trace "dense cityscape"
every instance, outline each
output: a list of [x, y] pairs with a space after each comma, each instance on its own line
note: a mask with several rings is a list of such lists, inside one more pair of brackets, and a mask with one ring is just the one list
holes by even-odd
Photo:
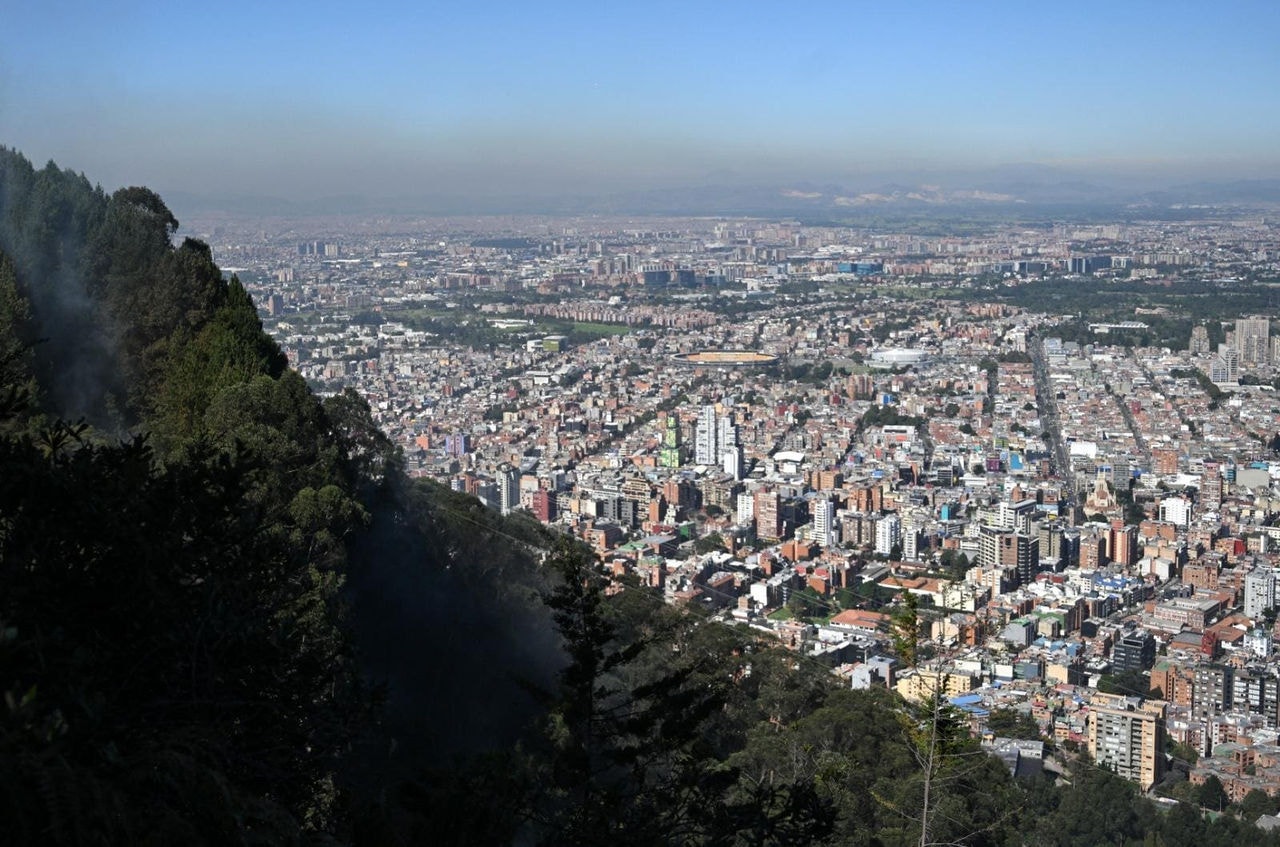
[[[409, 472], [474, 496], [502, 514], [525, 513], [590, 543], [620, 585], [646, 586], [672, 604], [698, 606], [825, 662], [852, 687], [886, 686], [916, 700], [941, 687], [1017, 773], [1042, 767], [1045, 740], [1079, 750], [1148, 790], [1164, 777], [1169, 743], [1197, 786], [1216, 776], [1234, 803], [1253, 791], [1280, 793], [1280, 665], [1273, 659], [1280, 555], [1280, 397], [1280, 335], [1272, 335], [1274, 295], [1257, 281], [1280, 270], [1280, 227], [1263, 216], [1189, 212], [1170, 222], [968, 226], [969, 235], [747, 219], [478, 218], [239, 222], [226, 216], [190, 224], [225, 269], [239, 274], [292, 365], [322, 394], [354, 388], [371, 403], [378, 424], [403, 452]], [[928, 661], [906, 668], [891, 646], [890, 613], [913, 595], [928, 633]], [[992, 717], [1014, 714], [1035, 728], [1021, 740], [1003, 738]], [[1229, 314], [1215, 292], [1257, 291], [1245, 311]]]

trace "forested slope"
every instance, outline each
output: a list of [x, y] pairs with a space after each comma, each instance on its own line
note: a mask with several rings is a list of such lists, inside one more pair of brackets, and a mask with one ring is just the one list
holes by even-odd
[[8, 706], [0, 744], [6, 833], [18, 843], [231, 843], [250, 832], [278, 842], [332, 826], [336, 812], [338, 760], [370, 707], [343, 623], [341, 593], [347, 562], [346, 539], [370, 518], [360, 499], [394, 464], [385, 443], [369, 447], [369, 416], [351, 396], [320, 404], [262, 330], [253, 305], [238, 281], [224, 282], [205, 245], [191, 240], [171, 246], [177, 222], [151, 191], [125, 188], [108, 197], [81, 177], [50, 166], [36, 172], [19, 154], [0, 152], [0, 411], [0, 620], [0, 679]]

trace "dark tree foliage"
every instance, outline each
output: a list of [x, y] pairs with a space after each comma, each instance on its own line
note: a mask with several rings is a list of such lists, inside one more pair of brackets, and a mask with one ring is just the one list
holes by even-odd
[[0, 612], [5, 632], [0, 657], [8, 709], [0, 733], [7, 843], [235, 843], [256, 828], [284, 842], [308, 826], [325, 825], [331, 810], [331, 775], [349, 723], [360, 715], [343, 636], [332, 624], [337, 591], [328, 570], [304, 566], [293, 540], [261, 525], [242, 505], [256, 467], [243, 455], [211, 454], [159, 471], [143, 438], [112, 447], [87, 443], [81, 429], [58, 424], [37, 438], [25, 435], [0, 441]]
[[904, 415], [894, 406], [872, 406], [864, 414], [860, 420], [859, 426], [864, 429], [870, 427], [892, 425], [900, 425], [923, 426], [926, 422], [924, 418], [918, 416]]
[[1073, 765], [1068, 784], [1061, 788], [1051, 787], [1045, 778], [1030, 783], [1024, 788], [1021, 830], [1027, 836], [1016, 842], [1041, 847], [1081, 847], [1096, 845], [1161, 845], [1165, 847], [1228, 847], [1244, 844], [1272, 847], [1280, 843], [1280, 834], [1261, 832], [1245, 821], [1231, 815], [1209, 815], [1195, 802], [1181, 802], [1166, 810], [1158, 810], [1153, 802], [1139, 795], [1134, 785], [1083, 758]]
[[30, 335], [30, 309], [28, 301], [20, 292], [16, 269], [7, 255], [0, 251], [0, 393], [0, 420], [5, 430], [13, 430], [23, 423], [18, 410], [27, 408], [36, 398], [37, 388], [32, 371], [34, 341]]
[[150, 404], [152, 426], [166, 446], [175, 446], [209, 436], [218, 423], [206, 417], [221, 393], [261, 376], [277, 381], [285, 374], [287, 363], [277, 344], [263, 333], [260, 320], [248, 294], [234, 277], [226, 288], [225, 301], [199, 329], [178, 328], [173, 336], [168, 357], [155, 373], [155, 385]]
[[558, 542], [547, 562], [558, 582], [545, 597], [569, 655], [540, 740], [541, 756], [531, 762], [535, 790], [528, 807], [531, 826], [541, 844], [653, 844], [696, 841], [724, 820], [709, 811], [733, 776], [711, 759], [702, 733], [711, 716], [724, 708], [728, 681], [714, 673], [721, 666], [696, 652], [662, 662], [653, 651], [672, 650], [668, 640], [681, 625], [646, 595], [628, 591], [610, 598], [590, 552], [567, 541]]
[[379, 486], [390, 484], [403, 470], [400, 454], [390, 440], [373, 422], [371, 409], [367, 401], [353, 389], [348, 387], [342, 392], [323, 400], [323, 408], [329, 424], [330, 432], [345, 460], [345, 468], [349, 474], [348, 481], [353, 487], [363, 482]]
[[1277, 798], [1258, 789], [1252, 789], [1236, 807], [1244, 820], [1252, 823], [1262, 814], [1274, 815], [1280, 806], [1277, 802]]
[[1041, 735], [1038, 725], [1028, 714], [1016, 711], [1012, 709], [995, 709], [989, 716], [987, 726], [989, 731], [998, 737], [1034, 740], [1040, 739]]
[[[381, 449], [359, 407], [343, 409], [341, 432], [264, 333], [248, 296], [237, 283], [227, 286], [202, 243], [170, 244], [178, 223], [152, 191], [125, 188], [109, 199], [81, 178], [51, 166], [37, 172], [17, 154], [0, 150], [0, 534], [0, 679], [7, 707], [0, 712], [0, 762], [6, 844], [287, 842], [337, 827], [340, 806], [335, 787], [342, 753], [368, 709], [343, 623], [341, 597], [348, 539], [368, 518], [354, 494], [379, 461], [365, 454], [353, 462], [347, 449]], [[84, 424], [53, 422], [59, 415], [83, 415], [108, 426], [126, 421], [160, 431], [164, 462], [144, 435], [108, 444]]]
[[1202, 784], [1197, 787], [1194, 796], [1199, 806], [1212, 811], [1223, 811], [1230, 801], [1221, 780], [1215, 775], [1210, 775]]
[[[117, 431], [144, 423], [153, 411], [150, 405], [164, 368], [176, 349], [228, 301], [230, 292], [206, 245], [189, 238], [175, 249], [172, 243], [179, 223], [154, 191], [137, 187], [121, 189], [109, 197], [83, 177], [50, 164], [38, 171], [18, 153], [0, 148], [0, 251], [8, 254], [19, 272], [20, 292], [30, 304], [29, 337], [42, 341], [34, 364], [45, 412], [71, 419], [84, 417], [97, 426]], [[284, 368], [282, 357], [275, 364], [276, 375]]]
[[0, 250], [9, 256], [17, 270], [21, 293], [30, 304], [29, 339], [41, 338], [41, 353], [32, 365], [42, 390], [41, 403], [74, 418], [85, 414], [104, 421], [109, 417], [109, 399], [117, 384], [111, 331], [103, 325], [97, 303], [88, 293], [86, 281], [89, 272], [86, 246], [100, 229], [106, 214], [107, 197], [82, 176], [60, 169], [52, 163], [37, 171], [22, 155], [0, 147]]
[[1104, 693], [1147, 697], [1150, 689], [1148, 674], [1140, 670], [1131, 670], [1113, 674], [1104, 674], [1099, 680], [1097, 688]]

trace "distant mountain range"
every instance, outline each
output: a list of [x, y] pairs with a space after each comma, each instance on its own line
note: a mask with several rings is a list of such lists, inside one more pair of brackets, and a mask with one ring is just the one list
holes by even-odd
[[1280, 205], [1280, 178], [1177, 182], [1138, 178], [1086, 177], [1073, 172], [1040, 165], [1014, 165], [985, 172], [865, 179], [858, 184], [711, 182], [707, 184], [605, 193], [523, 194], [423, 194], [386, 197], [353, 193], [298, 201], [266, 196], [227, 196], [168, 191], [165, 196], [177, 212], [267, 216], [423, 214], [434, 215], [515, 214], [705, 215], [792, 216], [808, 219], [851, 220], [867, 216], [952, 217], [973, 214], [999, 218], [1118, 217], [1186, 217], [1189, 207], [1255, 208], [1263, 210]]

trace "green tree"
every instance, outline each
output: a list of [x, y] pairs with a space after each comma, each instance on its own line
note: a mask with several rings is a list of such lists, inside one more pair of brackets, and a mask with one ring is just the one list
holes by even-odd
[[1097, 687], [1100, 692], [1111, 694], [1118, 694], [1132, 696], [1148, 697], [1150, 693], [1149, 676], [1142, 670], [1131, 670], [1113, 674], [1105, 674], [1099, 679]]
[[[724, 682], [702, 674], [698, 660], [648, 665], [643, 661], [650, 642], [635, 625], [655, 611], [634, 592], [624, 591], [617, 602], [605, 597], [603, 579], [590, 552], [568, 540], [557, 542], [545, 563], [557, 576], [557, 585], [546, 597], [570, 660], [560, 675], [560, 686], [546, 724], [549, 759], [533, 783], [539, 787], [531, 806], [543, 842], [559, 844], [653, 843], [661, 839], [690, 840], [706, 825], [699, 812], [714, 798], [707, 794], [733, 777], [695, 752], [704, 723], [725, 704]], [[630, 614], [620, 618], [613, 613], [629, 608]]]
[[1037, 740], [1042, 737], [1038, 726], [1030, 715], [1007, 708], [1000, 708], [992, 711], [988, 718], [987, 729], [998, 737], [1004, 737], [1033, 740]]
[[1215, 775], [1211, 774], [1197, 789], [1195, 793], [1196, 801], [1200, 806], [1213, 811], [1223, 811], [1230, 802], [1221, 780]]
[[1279, 807], [1274, 797], [1258, 789], [1251, 789], [1238, 805], [1239, 814], [1245, 821], [1254, 822], [1263, 814], [1274, 815]]
[[154, 429], [166, 447], [191, 442], [207, 435], [205, 416], [219, 393], [245, 383], [258, 376], [277, 378], [285, 373], [287, 362], [279, 348], [263, 331], [251, 298], [236, 279], [226, 289], [225, 301], [208, 322], [190, 335], [188, 330], [176, 329], [151, 410]]
[[31, 368], [33, 342], [29, 337], [30, 305], [20, 292], [16, 269], [11, 261], [4, 253], [0, 251], [0, 393], [0, 419], [8, 429], [23, 425], [24, 417], [18, 414], [19, 409], [27, 411], [38, 402], [38, 389]]
[[694, 548], [697, 553], [702, 554], [718, 551], [723, 551], [725, 548], [725, 542], [721, 535], [713, 532], [698, 539], [695, 543]]
[[[193, 843], [235, 842], [253, 830], [269, 840], [287, 840], [307, 829], [328, 828], [334, 813], [334, 768], [362, 706], [341, 625], [333, 561], [311, 560], [283, 534], [263, 531], [245, 497], [255, 469], [241, 457], [206, 453], [158, 471], [145, 439], [104, 447], [86, 441], [84, 428], [56, 425], [38, 437], [24, 435], [0, 441], [0, 461], [7, 470], [0, 485], [0, 616], [9, 635], [0, 647], [7, 699], [22, 706], [4, 717], [0, 730], [7, 841], [12, 844], [114, 842], [146, 838]], [[318, 516], [308, 529], [324, 530]]]
[[1054, 813], [1038, 817], [1032, 842], [1047, 847], [1094, 847], [1107, 844], [1121, 845], [1141, 839], [1147, 831], [1154, 828], [1154, 811], [1137, 796], [1133, 784], [1103, 769], [1083, 761], [1073, 772], [1070, 786], [1063, 790]]
[[371, 408], [366, 400], [352, 388], [348, 387], [341, 392], [323, 400], [323, 411], [329, 427], [329, 434], [345, 459], [345, 463], [349, 473], [348, 481], [351, 487], [384, 485], [403, 470], [403, 458], [399, 450], [373, 420]]
[[1175, 758], [1185, 762], [1192, 766], [1197, 763], [1199, 756], [1199, 751], [1191, 744], [1180, 742], [1175, 742], [1170, 745], [1170, 754]]
[[890, 632], [895, 653], [899, 656], [908, 668], [916, 667], [921, 624], [916, 596], [910, 592], [904, 592], [901, 605], [892, 614], [890, 620]]

